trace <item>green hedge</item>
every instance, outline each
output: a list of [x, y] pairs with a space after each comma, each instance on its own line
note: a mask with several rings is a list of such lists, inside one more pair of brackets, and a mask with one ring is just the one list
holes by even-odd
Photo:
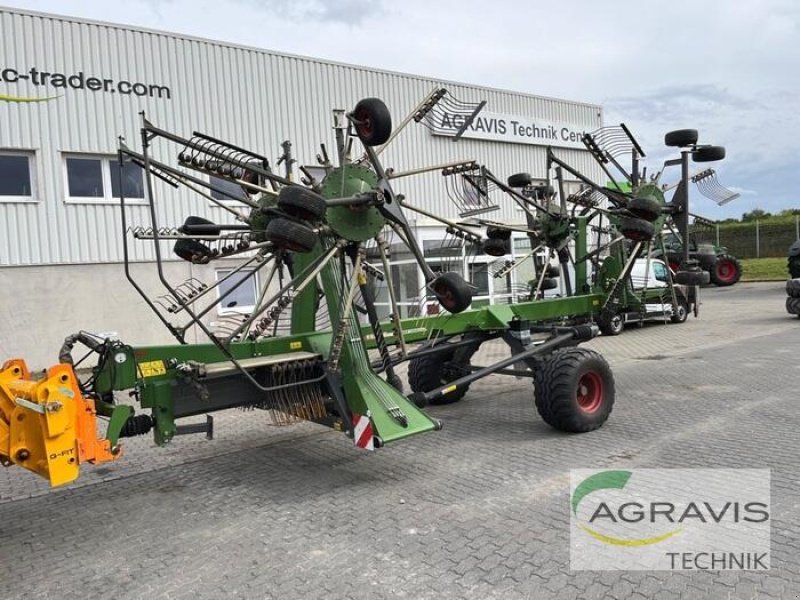
[[[757, 247], [756, 221], [719, 224], [719, 242], [721, 246], [727, 247], [730, 253], [740, 258], [773, 257], [787, 257], [788, 248], [797, 240], [796, 226], [794, 216], [762, 220], [758, 222], [758, 245]], [[715, 227], [696, 227], [695, 234], [698, 242], [707, 242], [716, 243], [716, 232]]]

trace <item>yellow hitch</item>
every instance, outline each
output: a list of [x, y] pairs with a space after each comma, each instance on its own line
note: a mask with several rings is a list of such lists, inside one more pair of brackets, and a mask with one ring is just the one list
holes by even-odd
[[98, 438], [95, 403], [81, 394], [76, 375], [69, 364], [59, 364], [49, 368], [44, 379], [32, 380], [25, 362], [21, 359], [13, 359], [6, 362], [0, 370], [0, 461], [4, 466], [19, 465], [48, 479], [53, 487], [77, 480], [79, 473], [79, 466], [82, 462], [99, 463], [114, 460], [122, 454], [117, 450], [112, 451], [109, 440]]

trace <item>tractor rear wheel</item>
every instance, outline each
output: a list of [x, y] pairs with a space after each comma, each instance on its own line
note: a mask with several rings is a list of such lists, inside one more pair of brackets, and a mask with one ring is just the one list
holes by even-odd
[[738, 282], [741, 276], [742, 270], [741, 264], [735, 256], [724, 254], [718, 257], [716, 262], [710, 273], [711, 281], [716, 285], [721, 287], [733, 285]]
[[786, 289], [787, 295], [793, 298], [800, 298], [800, 278], [795, 278], [787, 281], [786, 285]]
[[546, 423], [561, 431], [576, 433], [582, 433], [597, 429], [608, 419], [613, 407], [615, 395], [614, 379], [610, 367], [603, 357], [595, 351], [575, 347], [558, 350], [546, 359], [535, 373], [535, 402], [540, 415]]
[[[470, 360], [480, 346], [480, 341], [472, 345], [467, 345], [447, 351], [423, 356], [411, 359], [409, 363], [408, 377], [409, 385], [414, 392], [428, 392], [444, 385], [470, 372]], [[462, 399], [468, 390], [469, 384], [450, 393], [431, 400], [430, 404], [441, 405], [454, 403]]]

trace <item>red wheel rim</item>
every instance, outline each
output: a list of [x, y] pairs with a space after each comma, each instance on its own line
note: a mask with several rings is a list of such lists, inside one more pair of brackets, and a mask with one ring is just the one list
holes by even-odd
[[603, 403], [603, 395], [604, 389], [602, 377], [595, 372], [591, 371], [582, 375], [578, 381], [576, 396], [578, 404], [581, 410], [586, 413], [593, 413], [597, 412]]
[[716, 266], [716, 270], [717, 278], [721, 281], [726, 283], [731, 281], [735, 278], [736, 270], [735, 265], [729, 261], [725, 260], [726, 261], [719, 261]]
[[357, 131], [360, 137], [368, 137], [372, 134], [373, 130], [372, 124], [369, 115], [365, 112], [360, 112], [356, 114], [356, 119], [360, 122], [357, 126]]

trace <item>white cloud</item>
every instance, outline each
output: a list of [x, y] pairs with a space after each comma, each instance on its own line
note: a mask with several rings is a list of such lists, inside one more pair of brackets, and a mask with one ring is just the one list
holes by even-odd
[[796, 111], [800, 98], [800, 5], [792, 0], [706, 0], [618, 1], [611, 4], [586, 0], [549, 4], [507, 0], [392, 1], [388, 0], [197, 0], [136, 0], [123, 3], [70, 2], [53, 0], [5, 1], [6, 5], [149, 27], [282, 51], [484, 85], [604, 104], [608, 123], [628, 122], [654, 160], [667, 156], [662, 134], [674, 128], [697, 127], [702, 140], [727, 145], [729, 158], [717, 166], [722, 183], [755, 191], [718, 211], [718, 216], [734, 215], [759, 205], [772, 210], [799, 205], [793, 183], [800, 162], [794, 149], [800, 132]]

